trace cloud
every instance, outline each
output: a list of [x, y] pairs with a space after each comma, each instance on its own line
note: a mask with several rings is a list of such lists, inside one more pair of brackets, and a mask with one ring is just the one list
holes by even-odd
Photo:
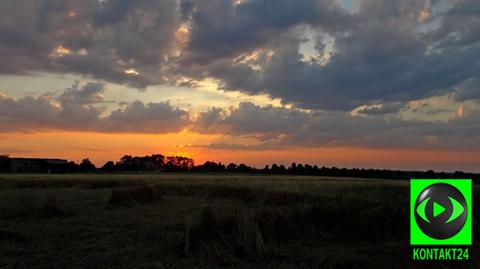
[[454, 98], [457, 101], [475, 100], [479, 100], [480, 98], [480, 78], [475, 78], [466, 81], [455, 87]]
[[212, 1], [193, 1], [194, 8], [190, 8], [191, 25], [191, 40], [188, 45], [186, 53], [187, 57], [186, 61], [204, 64], [215, 61], [220, 58], [226, 58], [238, 55], [270, 42], [271, 39], [286, 29], [293, 26], [306, 23], [316, 25], [321, 28], [336, 28], [342, 24], [341, 20], [348, 20], [347, 12], [339, 7], [335, 1], [329, 0], [312, 1], [308, 0], [285, 0], [271, 1], [265, 0], [245, 1], [238, 4], [229, 0], [216, 0]]
[[34, 153], [37, 151], [32, 150], [22, 149], [12, 148], [8, 148], [0, 147], [0, 156], [5, 155], [22, 154], [27, 154]]
[[[28, 74], [33, 72], [72, 73], [142, 89], [150, 85], [170, 84], [177, 85], [179, 80], [192, 81], [210, 78], [218, 80], [224, 90], [237, 90], [251, 94], [265, 93], [284, 102], [304, 109], [346, 111], [373, 103], [404, 103], [414, 100], [451, 93], [466, 83], [477, 78], [480, 64], [474, 55], [480, 54], [480, 19], [477, 0], [448, 1], [410, 0], [400, 2], [385, 0], [372, 1], [362, 0], [357, 3], [354, 11], [346, 9], [335, 0], [254, 0], [237, 2], [229, 0], [200, 1], [178, 0], [101, 1], [95, 0], [61, 1], [41, 0], [37, 1], [19, 0], [0, 2], [0, 74]], [[464, 100], [477, 97], [473, 91], [465, 90], [456, 97]]]
[[62, 125], [67, 122], [62, 123], [58, 116], [60, 109], [54, 106], [48, 98], [44, 96], [36, 98], [30, 97], [25, 97], [17, 100], [1, 96], [0, 97], [0, 120], [3, 132], [17, 130], [27, 130], [39, 128], [43, 128], [54, 125]]
[[[57, 96], [24, 97], [15, 99], [0, 95], [0, 126], [2, 131], [76, 130], [80, 131], [157, 133], [190, 130], [195, 132], [222, 134], [234, 138], [250, 137], [258, 141], [252, 144], [214, 142], [208, 147], [240, 149], [269, 148], [295, 145], [307, 147], [318, 146], [425, 147], [478, 149], [480, 128], [478, 109], [451, 103], [449, 107], [408, 107], [410, 102], [446, 95], [458, 102], [480, 99], [479, 82], [480, 56], [480, 5], [474, 0], [443, 1], [411, 0], [402, 1], [358, 0], [354, 10], [346, 10], [335, 0], [259, 0], [239, 1], [223, 0], [201, 1], [175, 0], [102, 1], [94, 0], [63, 1], [37, 0], [0, 1], [0, 74], [71, 73], [101, 81], [83, 85], [77, 83]], [[153, 85], [169, 84], [192, 88], [205, 78], [218, 81], [221, 90], [255, 94], [265, 94], [281, 100], [286, 107], [261, 106], [247, 101], [229, 109], [214, 107], [194, 115], [167, 102], [124, 102], [106, 116], [104, 94], [108, 81], [141, 89]], [[417, 114], [452, 114], [452, 118], [440, 121], [422, 120]], [[401, 117], [404, 110], [413, 115], [408, 120]]]
[[262, 107], [250, 102], [241, 102], [237, 108], [231, 108], [229, 112], [218, 108], [210, 109], [209, 111], [201, 113], [195, 124], [194, 130], [202, 132], [212, 132], [239, 135], [253, 135], [257, 134], [262, 137], [269, 137], [270, 134], [276, 134], [289, 133], [300, 128], [304, 127], [308, 120], [308, 114], [296, 110], [292, 110], [279, 107], [268, 106]]
[[284, 149], [289, 147], [289, 146], [276, 143], [270, 143], [264, 142], [253, 144], [230, 143], [226, 143], [221, 142], [217, 143], [213, 143], [200, 145], [189, 145], [189, 147], [198, 148], [205, 148], [219, 150], [230, 150], [249, 151], [272, 150]]
[[197, 132], [206, 133], [211, 132], [220, 131], [220, 126], [221, 122], [226, 115], [226, 111], [225, 111], [221, 108], [219, 108], [213, 107], [204, 112], [199, 112], [196, 120], [196, 124], [194, 125], [193, 130]]
[[90, 82], [81, 87], [78, 80], [71, 88], [67, 89], [62, 93], [58, 99], [63, 103], [89, 104], [93, 104], [103, 102], [104, 100], [103, 92], [105, 91], [105, 84], [97, 82]]
[[125, 108], [113, 111], [109, 116], [101, 120], [102, 129], [112, 132], [130, 132], [153, 133], [176, 132], [180, 131], [185, 128], [190, 124], [189, 113], [178, 108], [174, 108], [167, 102], [151, 103], [145, 104], [139, 101], [135, 101]]
[[[103, 115], [104, 110], [95, 103], [99, 99], [83, 98], [94, 96], [103, 90], [103, 86], [96, 84], [75, 85], [71, 88], [67, 89], [57, 97], [52, 96], [28, 97], [15, 99], [0, 96], [0, 129], [4, 132], [31, 132], [55, 130], [88, 131], [110, 133], [167, 133], [188, 130], [202, 134], [222, 134], [222, 138], [209, 144], [195, 146], [216, 149], [247, 150], [263, 150], [282, 149], [293, 147], [348, 146], [352, 147], [438, 149], [477, 149], [480, 144], [480, 110], [460, 106], [455, 117], [445, 121], [431, 120], [404, 119], [396, 114], [371, 111], [355, 117], [351, 112], [333, 111], [305, 111], [294, 108], [268, 106], [260, 106], [250, 102], [244, 102], [228, 109], [214, 108], [199, 113], [195, 116], [184, 110], [172, 106], [169, 102], [145, 103], [138, 101], [124, 104], [107, 115]], [[73, 100], [64, 96], [74, 96]]]
[[103, 101], [101, 94], [105, 89], [102, 83], [88, 83], [82, 86], [77, 82], [72, 87], [67, 89], [57, 98], [51, 96], [27, 97], [16, 99], [0, 96], [0, 131], [5, 132], [32, 132], [50, 130], [62, 130], [128, 133], [155, 133], [178, 132], [190, 125], [189, 115], [186, 111], [173, 107], [167, 102], [150, 103], [146, 104], [139, 101], [126, 104], [106, 116], [102, 116], [105, 108], [94, 105]]
[[[418, 148], [453, 149], [478, 149], [478, 142], [480, 142], [480, 112], [476, 110], [469, 110], [467, 114], [464, 108], [460, 116], [444, 121], [406, 120], [400, 117], [382, 113], [371, 113], [363, 117], [355, 116], [348, 112], [330, 111], [305, 112], [296, 109], [276, 108], [269, 106], [261, 107], [251, 103], [242, 103], [239, 107], [224, 111], [215, 110], [215, 115], [224, 115], [216, 117], [217, 122], [209, 121], [208, 129], [203, 126], [196, 129], [216, 133], [227, 134], [232, 142], [218, 142], [202, 146], [207, 148], [247, 150], [295, 147], [343, 146], [360, 147], [387, 148]], [[256, 142], [240, 143], [233, 142], [243, 137], [255, 138]], [[202, 125], [206, 123], [200, 119], [195, 125]]]
[[366, 115], [380, 115], [385, 114], [396, 113], [400, 111], [404, 106], [404, 104], [400, 103], [387, 103], [383, 104], [376, 104], [362, 107], [356, 111], [358, 112], [358, 113]]

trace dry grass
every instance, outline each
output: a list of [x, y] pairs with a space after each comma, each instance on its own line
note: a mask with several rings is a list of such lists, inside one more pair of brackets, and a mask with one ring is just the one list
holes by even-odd
[[[258, 268], [410, 268], [416, 266], [409, 264], [408, 221], [408, 184], [402, 181], [326, 178], [303, 176], [280, 176], [184, 174], [150, 175], [133, 174], [129, 175], [0, 175], [0, 268]], [[475, 243], [480, 234], [474, 232]], [[479, 218], [475, 212], [474, 226]], [[471, 265], [479, 264], [476, 259]]]
[[184, 250], [187, 255], [200, 255], [207, 259], [212, 259], [225, 262], [233, 262], [239, 259], [252, 260], [260, 260], [269, 256], [268, 250], [264, 243], [262, 234], [254, 215], [253, 212], [230, 212], [227, 216], [219, 217], [211, 207], [206, 207], [195, 216], [187, 219], [185, 227], [185, 239]]
[[26, 220], [38, 218], [43, 218], [61, 217], [69, 215], [65, 211], [59, 204], [57, 197], [53, 195], [48, 195], [45, 197], [33, 196], [19, 195], [21, 196], [7, 198], [2, 200], [0, 206], [0, 219], [15, 219]]

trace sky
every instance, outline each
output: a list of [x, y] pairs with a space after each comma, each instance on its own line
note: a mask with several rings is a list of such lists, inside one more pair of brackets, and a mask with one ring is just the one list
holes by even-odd
[[99, 166], [109, 160], [117, 160], [124, 155], [147, 155], [158, 153], [191, 157], [199, 164], [208, 160], [249, 164], [258, 167], [274, 163], [308, 163], [327, 166], [449, 171], [458, 170], [480, 172], [480, 2], [475, 0], [196, 0], [5, 0], [0, 2], [0, 153], [12, 156], [55, 157], [78, 161], [88, 157]]

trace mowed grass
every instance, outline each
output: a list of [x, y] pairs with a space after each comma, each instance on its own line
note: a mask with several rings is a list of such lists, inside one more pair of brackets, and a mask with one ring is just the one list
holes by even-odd
[[[387, 268], [424, 268], [423, 264], [411, 264], [409, 256], [408, 181], [332, 178], [305, 176], [274, 176], [239, 174], [172, 174], [73, 175], [0, 175], [0, 268]], [[474, 247], [474, 261], [468, 265], [463, 264], [457, 268], [478, 267], [478, 249]], [[111, 203], [114, 188], [117, 195], [115, 204]], [[154, 194], [148, 199], [137, 199], [139, 195], [149, 195]], [[479, 217], [474, 211], [474, 231]], [[474, 232], [474, 243], [478, 243], [479, 233]], [[448, 264], [445, 269], [456, 265]]]

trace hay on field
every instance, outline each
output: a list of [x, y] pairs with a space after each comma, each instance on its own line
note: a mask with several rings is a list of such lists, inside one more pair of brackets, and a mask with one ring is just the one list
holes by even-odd
[[210, 207], [206, 207], [198, 214], [186, 220], [184, 252], [188, 255], [194, 254], [206, 257], [212, 257], [217, 260], [220, 259], [226, 262], [233, 261], [237, 259], [256, 260], [266, 258], [269, 254], [267, 248], [264, 243], [262, 232], [259, 227], [253, 211], [245, 212], [233, 212], [223, 216], [219, 216]]
[[115, 205], [123, 205], [132, 206], [138, 203], [142, 204], [151, 203], [156, 199], [158, 199], [161, 197], [156, 197], [154, 190], [149, 186], [145, 185], [146, 186], [142, 186], [123, 188], [113, 188], [109, 201], [110, 204]]

